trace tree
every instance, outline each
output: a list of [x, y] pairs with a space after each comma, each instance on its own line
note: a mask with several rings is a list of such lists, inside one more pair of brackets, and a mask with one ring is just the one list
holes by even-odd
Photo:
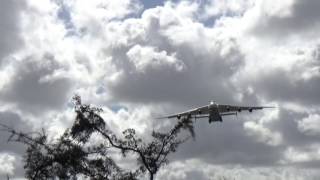
[[[103, 118], [99, 115], [103, 109], [81, 103], [81, 97], [76, 95], [73, 99], [75, 106], [76, 117], [72, 127], [66, 130], [62, 136], [56, 142], [48, 142], [48, 137], [45, 131], [33, 133], [18, 132], [8, 126], [1, 124], [3, 130], [10, 132], [11, 134], [8, 140], [22, 143], [28, 146], [24, 158], [25, 175], [27, 179], [37, 180], [48, 179], [76, 179], [80, 176], [98, 180], [106, 180], [110, 179], [117, 180], [133, 180], [146, 173], [150, 174], [148, 179], [153, 180], [155, 175], [162, 166], [168, 163], [168, 155], [175, 152], [180, 144], [189, 139], [189, 137], [181, 139], [179, 135], [182, 130], [186, 130], [190, 132], [191, 136], [194, 137], [194, 133], [192, 120], [188, 118], [181, 118], [167, 133], [153, 131], [151, 135], [153, 140], [147, 142], [138, 137], [134, 129], [126, 129], [123, 133], [123, 137], [118, 137], [107, 127]], [[137, 168], [133, 170], [125, 170], [118, 166], [113, 159], [111, 150], [118, 150], [124, 158], [129, 154], [137, 156]], [[89, 145], [89, 139], [93, 133], [96, 133], [104, 139], [104, 141], [94, 145]]]

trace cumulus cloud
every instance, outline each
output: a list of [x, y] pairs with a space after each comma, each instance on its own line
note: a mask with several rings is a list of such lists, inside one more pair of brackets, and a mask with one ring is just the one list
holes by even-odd
[[14, 168], [14, 164], [16, 159], [15, 156], [5, 153], [1, 153], [0, 156], [0, 161], [1, 165], [0, 170], [0, 174], [4, 175], [7, 174], [13, 174]]
[[281, 144], [282, 139], [281, 134], [277, 132], [273, 132], [259, 124], [252, 122], [246, 122], [244, 125], [245, 130], [247, 130], [247, 132], [250, 136], [254, 136], [254, 138], [261, 142], [265, 143], [269, 145], [275, 146]]
[[[69, 1], [31, 0], [24, 3], [6, 0], [0, 8], [1, 37], [0, 35], [0, 84], [1, 120], [6, 119], [5, 123], [27, 124], [26, 129], [46, 127], [52, 135], [57, 135], [72, 122], [73, 114], [72, 110], [67, 104], [74, 91], [83, 96], [84, 101], [102, 106], [106, 111], [102, 114], [109, 126], [117, 132], [129, 127], [136, 128], [140, 135], [146, 137], [153, 128], [169, 126], [171, 121], [156, 121], [151, 117], [172, 113], [205, 104], [212, 100], [222, 103], [245, 105], [276, 105], [277, 109], [249, 115], [242, 113], [237, 117], [226, 117], [222, 124], [214, 123], [209, 126], [205, 120], [195, 122], [196, 141], [186, 142], [172, 158], [172, 167], [164, 168], [159, 175], [159, 179], [205, 179], [216, 178], [224, 174], [239, 174], [231, 177], [245, 179], [250, 175], [251, 179], [298, 179], [318, 177], [316, 173], [310, 176], [308, 167], [318, 167], [318, 156], [319, 114], [320, 64], [318, 30], [319, 3], [315, 0], [298, 1], [294, 0], [287, 0], [277, 3], [266, 1], [236, 1], [232, 0], [218, 1], [165, 1], [158, 7], [142, 9], [143, 3], [135, 0], [109, 1], [98, 0], [87, 2], [76, 0]], [[303, 172], [290, 176], [295, 170], [277, 169], [272, 166], [297, 166], [305, 168]], [[21, 154], [21, 147], [9, 147], [0, 150]], [[257, 165], [262, 168], [268, 166], [268, 170], [257, 169]], [[221, 173], [211, 174], [219, 168]], [[211, 20], [215, 21], [213, 25], [207, 23]]]
[[157, 52], [154, 48], [150, 47], [142, 47], [138, 45], [134, 45], [127, 53], [127, 55], [129, 59], [134, 65], [136, 68], [138, 72], [142, 72], [143, 73], [145, 69], [153, 69], [160, 68], [160, 70], [162, 66], [173, 66], [173, 68], [177, 71], [182, 71], [183, 69], [183, 62], [176, 59], [174, 53], [172, 56], [168, 55], [167, 55], [166, 51]]
[[66, 2], [62, 1], [68, 9], [68, 13], [70, 13], [70, 17], [72, 21], [72, 25], [74, 25], [77, 30], [81, 33], [87, 34], [95, 36], [99, 36], [99, 34], [103, 34], [104, 27], [109, 21], [114, 20], [120, 20], [131, 14], [137, 14], [142, 7], [139, 1], [134, 0], [114, 1], [110, 1], [96, 0], [88, 2], [76, 0]]
[[[117, 39], [116, 44], [121, 44], [111, 49], [112, 57], [118, 71], [121, 72], [116, 80], [109, 81], [107, 86], [113, 98], [135, 102], [162, 102], [174, 98], [174, 102], [182, 103], [201, 102], [208, 102], [207, 98], [201, 99], [201, 97], [212, 97], [212, 89], [217, 94], [214, 98], [218, 99], [224, 97], [232, 101], [232, 97], [228, 96], [232, 94], [228, 88], [233, 86], [227, 80], [242, 63], [243, 57], [238, 47], [237, 40], [230, 38], [219, 37], [219, 31], [208, 29], [199, 23], [193, 22], [192, 17], [176, 14], [173, 8], [179, 8], [168, 3], [163, 7], [158, 7], [154, 9], [146, 10], [142, 15], [142, 19], [137, 19], [125, 21], [120, 25], [114, 27], [119, 33], [123, 34], [121, 39]], [[153, 53], [154, 58], [150, 58], [151, 48], [146, 48], [142, 51], [143, 44], [148, 44], [157, 49], [161, 53]], [[131, 38], [132, 34], [123, 33], [122, 28], [131, 29], [136, 28], [131, 32], [139, 32], [134, 34], [135, 38]], [[139, 74], [137, 67], [144, 67], [144, 71], [143, 75]], [[132, 45], [134, 41], [138, 42], [142, 45]], [[121, 43], [122, 39], [126, 39], [126, 44]], [[196, 96], [196, 94], [202, 94], [203, 96]], [[131, 56], [135, 55], [135, 61]], [[164, 66], [164, 62], [169, 65]], [[132, 25], [133, 22], [138, 25]]]
[[0, 22], [1, 26], [0, 31], [1, 36], [0, 41], [0, 62], [2, 61], [4, 57], [5, 57], [11, 53], [18, 50], [23, 45], [23, 41], [19, 31], [21, 31], [19, 22], [20, 22], [22, 10], [25, 5], [24, 1], [9, 0], [5, 0], [1, 2], [0, 13]]
[[309, 114], [309, 116], [305, 118], [298, 122], [298, 127], [300, 131], [308, 135], [319, 135], [320, 123], [320, 116], [317, 114]]
[[225, 0], [221, 1], [215, 0], [211, 0], [203, 6], [205, 11], [203, 15], [202, 16], [206, 18], [214, 17], [227, 16], [238, 16], [240, 15], [247, 10], [250, 6], [251, 5], [252, 7], [253, 1], [247, 0], [237, 0], [239, 1], [233, 0]]
[[58, 77], [54, 79], [46, 79], [46, 76], [52, 75], [55, 71], [59, 70], [58, 66], [51, 58], [55, 58], [48, 55], [49, 57], [44, 56], [42, 60], [36, 61], [38, 60], [32, 61], [33, 57], [25, 60], [21, 63], [15, 64], [20, 67], [16, 69], [15, 75], [12, 78], [11, 82], [6, 85], [2, 90], [0, 94], [3, 100], [10, 102], [16, 103], [21, 109], [25, 109], [31, 111], [36, 111], [40, 112], [47, 108], [55, 108], [59, 107], [67, 101], [68, 97], [68, 90], [70, 89], [71, 83], [67, 78], [63, 77]]
[[320, 4], [318, 1], [314, 0], [301, 1], [293, 0], [285, 0], [275, 6], [275, 5], [270, 2], [266, 1], [257, 1], [256, 9], [251, 13], [256, 13], [255, 17], [254, 31], [262, 35], [271, 36], [281, 37], [282, 36], [287, 37], [291, 35], [295, 35], [297, 33], [301, 33], [306, 35], [311, 33], [311, 37], [317, 34], [315, 30], [320, 25], [317, 21], [319, 15], [318, 8]]
[[284, 164], [289, 164], [294, 163], [300, 166], [305, 167], [313, 167], [319, 165], [320, 161], [319, 143], [314, 143], [307, 147], [302, 148], [300, 147], [293, 147], [289, 146], [284, 152], [284, 159], [280, 162]]
[[183, 179], [198, 179], [202, 180], [217, 179], [247, 179], [252, 180], [256, 179], [269, 180], [286, 180], [284, 179], [301, 180], [306, 178], [316, 180], [319, 174], [316, 170], [309, 170], [286, 167], [269, 168], [271, 167], [261, 167], [249, 168], [243, 167], [239, 165], [233, 166], [221, 166], [209, 164], [203, 162], [196, 159], [191, 159], [184, 161], [178, 161], [170, 164], [167, 169], [162, 169], [157, 177], [157, 178], [162, 179], [174, 180]]

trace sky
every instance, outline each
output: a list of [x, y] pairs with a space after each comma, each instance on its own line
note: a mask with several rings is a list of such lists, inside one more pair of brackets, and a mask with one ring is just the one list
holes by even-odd
[[[286, 179], [299, 180], [319, 179], [320, 155], [320, 33], [320, 0], [284, 0], [276, 2], [264, 0], [176, 0], [172, 1], [122, 0], [117, 1], [95, 0], [90, 1], [74, 0], [1, 0], [0, 9], [0, 122], [24, 131], [36, 131], [42, 128], [47, 130], [51, 139], [58, 137], [64, 130], [72, 125], [74, 114], [70, 100], [74, 94], [79, 94], [84, 102], [104, 108], [102, 116], [113, 131], [120, 132], [127, 128], [135, 128], [141, 137], [148, 137], [153, 129], [160, 129], [174, 124], [173, 120], [156, 120], [155, 117], [173, 113], [204, 105], [213, 100], [221, 104], [277, 106], [275, 108], [249, 114], [244, 112], [235, 117], [225, 117], [223, 123], [209, 123], [205, 120], [195, 122], [196, 139], [183, 144], [176, 153], [170, 156], [170, 164], [162, 168], [157, 175], [158, 180], [198, 179], [203, 180], [211, 180], [223, 177], [240, 180], [255, 179], [282, 180]], [[23, 166], [21, 162], [25, 147], [20, 144], [7, 143], [8, 134], [0, 131], [0, 177], [4, 177], [8, 174], [16, 179], [23, 179]]]

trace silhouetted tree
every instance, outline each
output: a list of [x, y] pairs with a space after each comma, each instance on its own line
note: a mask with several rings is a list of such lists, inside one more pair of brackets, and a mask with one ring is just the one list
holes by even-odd
[[[12, 134], [7, 141], [16, 141], [27, 145], [27, 149], [24, 158], [25, 175], [27, 179], [37, 180], [48, 179], [76, 179], [81, 176], [96, 180], [106, 180], [110, 179], [117, 180], [133, 180], [148, 172], [150, 180], [153, 180], [155, 175], [162, 166], [168, 162], [168, 155], [176, 151], [179, 145], [189, 138], [180, 139], [178, 136], [181, 130], [188, 130], [193, 138], [194, 136], [193, 124], [191, 119], [185, 118], [178, 120], [171, 130], [165, 133], [153, 131], [151, 141], [147, 142], [138, 137], [134, 129], [126, 129], [123, 133], [123, 137], [116, 136], [111, 130], [107, 128], [106, 123], [100, 115], [103, 109], [84, 104], [82, 104], [80, 96], [75, 95], [73, 99], [75, 106], [76, 117], [72, 127], [66, 131], [59, 139], [54, 142], [48, 142], [48, 137], [44, 130], [42, 132], [28, 133], [18, 132], [2, 123], [2, 128]], [[112, 157], [111, 149], [119, 150], [124, 158], [129, 154], [136, 155], [137, 159], [137, 169], [128, 171], [119, 167]], [[94, 132], [103, 137], [104, 141], [94, 145], [89, 145], [89, 139]]]

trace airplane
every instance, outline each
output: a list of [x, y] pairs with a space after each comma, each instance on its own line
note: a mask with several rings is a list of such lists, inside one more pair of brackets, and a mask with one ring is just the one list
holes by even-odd
[[211, 101], [208, 105], [196, 108], [183, 112], [158, 118], [158, 119], [171, 118], [175, 118], [179, 119], [184, 118], [193, 118], [197, 119], [202, 118], [208, 118], [210, 124], [211, 123], [217, 121], [222, 122], [222, 116], [235, 115], [237, 115], [238, 112], [245, 111], [251, 112], [255, 110], [260, 110], [266, 108], [273, 108], [275, 107], [263, 106], [245, 106], [225, 105], [218, 104], [215, 102]]

